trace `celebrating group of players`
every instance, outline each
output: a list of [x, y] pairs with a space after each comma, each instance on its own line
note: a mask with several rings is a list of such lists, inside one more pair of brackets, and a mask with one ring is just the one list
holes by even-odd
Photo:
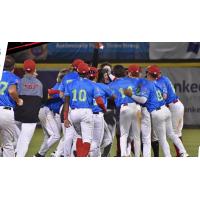
[[59, 141], [58, 146], [52, 156], [77, 157], [101, 157], [109, 156], [115, 136], [117, 140], [116, 156], [129, 157], [127, 156], [144, 157], [151, 157], [151, 147], [155, 157], [159, 156], [159, 145], [161, 148], [165, 157], [171, 157], [170, 147], [167, 140], [167, 137], [172, 140], [176, 150], [177, 156], [183, 157], [187, 157], [188, 155], [182, 141], [182, 135], [184, 107], [176, 94], [173, 86], [171, 82], [167, 77], [162, 75], [158, 66], [154, 65], [148, 66], [145, 71], [144, 78], [142, 78], [142, 69], [139, 65], [135, 64], [130, 65], [127, 69], [121, 65], [116, 65], [112, 67], [109, 63], [104, 63], [98, 68], [90, 66], [81, 59], [74, 60], [70, 67], [59, 72], [55, 86], [47, 91], [49, 97], [46, 102], [42, 102], [42, 84], [36, 77], [36, 63], [32, 60], [25, 60], [24, 65], [25, 75], [21, 80], [12, 73], [14, 69], [14, 64], [8, 59], [5, 63], [3, 75], [0, 84], [0, 133], [2, 137], [2, 150], [3, 156], [25, 156], [27, 152], [38, 121], [39, 120], [44, 132], [44, 140], [35, 157], [44, 157], [54, 143]]

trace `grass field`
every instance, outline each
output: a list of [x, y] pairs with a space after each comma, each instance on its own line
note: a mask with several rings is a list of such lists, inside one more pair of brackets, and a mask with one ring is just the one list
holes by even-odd
[[[183, 132], [183, 141], [186, 149], [191, 157], [197, 157], [198, 155], [198, 149], [200, 145], [200, 130], [198, 129], [184, 129]], [[38, 151], [43, 139], [43, 134], [42, 129], [38, 128], [35, 133], [32, 139], [31, 143], [29, 147], [29, 152], [28, 150], [27, 156], [29, 156], [31, 157]], [[116, 141], [115, 139], [111, 152], [111, 156], [115, 156], [116, 148]], [[56, 147], [56, 143], [49, 151], [47, 155], [48, 157], [55, 149]], [[172, 155], [175, 156], [175, 152], [173, 147], [171, 143], [169, 142], [171, 147]], [[162, 152], [160, 152], [161, 157], [162, 156]]]

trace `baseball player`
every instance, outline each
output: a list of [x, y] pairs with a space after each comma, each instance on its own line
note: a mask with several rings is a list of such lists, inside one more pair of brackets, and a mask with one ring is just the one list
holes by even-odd
[[44, 157], [45, 155], [52, 145], [56, 143], [60, 138], [60, 133], [62, 128], [61, 125], [61, 121], [59, 113], [62, 106], [64, 102], [62, 98], [54, 91], [58, 91], [60, 83], [65, 74], [66, 74], [67, 70], [61, 70], [58, 75], [57, 78], [57, 82], [52, 89], [49, 89], [48, 92], [49, 98], [42, 108], [40, 109], [39, 114], [39, 119], [41, 123], [43, 129], [44, 135], [44, 139], [39, 151], [37, 152], [35, 156], [38, 157]]
[[[160, 85], [165, 88], [165, 98], [166, 104], [169, 109], [171, 113], [172, 127], [173, 125], [174, 132], [180, 139], [181, 141], [182, 139], [182, 133], [184, 114], [184, 107], [179, 98], [176, 94], [174, 87], [168, 77], [164, 76], [161, 75], [161, 73], [160, 68], [156, 65], [151, 65], [150, 67], [149, 65], [149, 70], [153, 70], [155, 75], [157, 75], [156, 82]], [[176, 151], [177, 156], [180, 156], [179, 148], [174, 144]]]
[[[116, 156], [120, 156], [121, 155], [120, 148], [120, 137], [119, 118], [119, 109], [116, 108], [115, 104], [114, 99], [110, 98], [108, 100], [107, 111], [104, 115], [104, 121], [105, 119], [104, 128], [104, 135], [101, 147], [102, 151], [102, 157], [106, 157], [109, 155], [113, 142], [115, 136], [116, 134], [117, 143]], [[111, 73], [111, 68], [112, 66], [108, 63], [103, 63], [100, 67], [100, 69], [98, 75], [98, 82], [106, 84], [108, 84], [116, 79]]]
[[0, 82], [0, 134], [2, 142], [3, 157], [13, 157], [15, 156], [14, 145], [14, 135], [16, 135], [16, 126], [14, 118], [14, 113], [13, 109], [16, 105], [17, 104], [19, 106], [23, 105], [23, 100], [18, 96], [17, 87], [19, 82], [19, 78], [13, 74], [13, 73], [15, 62], [13, 58], [9, 56], [7, 56], [5, 60], [4, 66], [4, 70]]
[[[88, 156], [90, 150], [93, 134], [94, 121], [93, 116], [92, 109], [93, 103], [93, 99], [95, 99], [97, 103], [100, 107], [105, 113], [106, 109], [101, 97], [99, 89], [96, 87], [94, 83], [86, 78], [89, 72], [89, 65], [83, 63], [78, 66], [77, 71], [80, 77], [78, 80], [75, 80], [68, 84], [66, 84], [65, 91], [64, 119], [65, 119], [64, 123], [67, 128], [73, 124], [76, 130], [79, 135], [76, 142], [76, 155], [79, 157], [84, 157]], [[72, 123], [70, 122], [68, 114], [69, 114], [69, 105], [71, 109], [70, 115]]]
[[[162, 148], [165, 157], [171, 157], [170, 148], [166, 138], [166, 134], [170, 139], [175, 138], [172, 126], [171, 119], [171, 115], [169, 109], [165, 106], [165, 102], [163, 96], [163, 92], [162, 88], [158, 87], [160, 86], [154, 82], [155, 78], [153, 71], [149, 70], [149, 68], [147, 68], [147, 78], [149, 81], [140, 86], [140, 91], [139, 96], [135, 95], [131, 90], [128, 90], [124, 91], [125, 94], [132, 97], [134, 100], [145, 105], [150, 113], [151, 114], [153, 129], [156, 133], [159, 139], [159, 142]], [[182, 156], [186, 156], [187, 155], [185, 150], [183, 146], [178, 138], [176, 138], [177, 145], [179, 145], [179, 148], [182, 154]]]
[[[99, 107], [94, 98], [94, 103], [92, 107], [93, 116], [94, 120], [94, 130], [90, 153], [91, 158], [92, 157], [96, 157], [101, 156], [101, 152], [100, 149], [104, 135], [105, 128], [104, 125], [105, 125], [104, 116], [103, 110]], [[106, 108], [107, 108], [107, 98], [109, 98], [113, 96], [111, 89], [106, 85], [102, 83], [96, 83], [95, 85], [99, 88], [100, 94], [102, 98]], [[89, 75], [89, 79], [93, 81], [94, 82], [96, 78], [97, 80], [98, 75], [98, 71], [96, 68], [92, 67], [90, 67]]]
[[141, 143], [140, 142], [140, 124], [138, 116], [138, 108], [136, 103], [132, 98], [128, 97], [124, 94], [124, 89], [130, 88], [128, 89], [132, 90], [135, 94], [138, 86], [138, 79], [133, 79], [126, 77], [125, 76], [125, 69], [124, 67], [120, 65], [116, 65], [114, 68], [114, 74], [117, 78], [115, 81], [109, 84], [110, 88], [114, 91], [114, 95], [116, 96], [115, 103], [118, 108], [120, 108], [120, 142], [121, 156], [130, 156], [130, 150], [132, 141], [134, 140], [134, 153], [136, 157], [140, 156]]
[[26, 154], [28, 150], [29, 145], [35, 130], [38, 120], [39, 122], [38, 116], [40, 108], [42, 104], [43, 92], [43, 88], [42, 84], [36, 77], [36, 65], [34, 61], [29, 59], [24, 62], [24, 66], [25, 74], [23, 78], [21, 80], [19, 86], [19, 92], [20, 98], [22, 98], [24, 102], [23, 106], [17, 106], [15, 109], [15, 118], [18, 128], [19, 136], [16, 149], [16, 156], [19, 157], [24, 157]]

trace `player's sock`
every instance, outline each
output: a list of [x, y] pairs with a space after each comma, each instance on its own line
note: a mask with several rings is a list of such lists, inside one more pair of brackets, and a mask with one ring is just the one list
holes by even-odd
[[85, 141], [82, 145], [81, 154], [80, 152], [80, 157], [87, 157], [89, 153], [90, 149], [90, 145], [91, 147], [90, 143], [86, 142]]
[[77, 157], [80, 157], [82, 150], [82, 145], [83, 143], [81, 138], [77, 138], [76, 145], [76, 153]]
[[[175, 149], [176, 153], [176, 156], [179, 157], [180, 157], [180, 152], [177, 146], [174, 144]], [[179, 137], [181, 141], [182, 141], [182, 137]]]
[[157, 141], [153, 141], [155, 142], [151, 142], [152, 150], [153, 148], [154, 157], [159, 157], [159, 142]]
[[116, 135], [117, 145], [117, 147], [116, 156], [119, 157], [121, 156], [120, 141], [120, 135]]

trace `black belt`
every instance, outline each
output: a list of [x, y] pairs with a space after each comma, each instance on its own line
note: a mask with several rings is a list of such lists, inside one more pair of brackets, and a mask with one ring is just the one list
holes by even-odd
[[156, 111], [161, 110], [161, 107], [160, 107], [156, 109]]
[[12, 109], [11, 107], [3, 107], [3, 109], [9, 110], [13, 110]]
[[103, 112], [101, 112], [93, 112], [93, 114], [99, 114]]

